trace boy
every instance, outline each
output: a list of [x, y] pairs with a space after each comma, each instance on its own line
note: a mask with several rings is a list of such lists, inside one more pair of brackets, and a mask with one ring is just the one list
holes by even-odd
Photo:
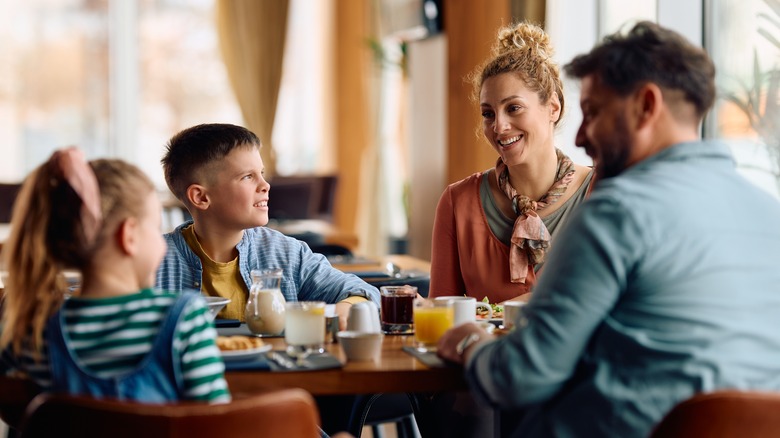
[[208, 295], [225, 297], [231, 300], [219, 316], [242, 320], [251, 280], [249, 271], [257, 269], [283, 268], [281, 290], [287, 301], [321, 301], [335, 303], [341, 329], [345, 328], [349, 307], [356, 302], [370, 299], [379, 305], [379, 295], [377, 289], [353, 275], [343, 273], [333, 268], [323, 255], [314, 253], [302, 242], [265, 227], [268, 221], [268, 203], [270, 186], [264, 178], [264, 166], [259, 151], [261, 145], [256, 135], [243, 127], [227, 124], [202, 124], [184, 130], [172, 137], [162, 160], [166, 181], [171, 191], [186, 207], [193, 218], [166, 235], [168, 251], [157, 273], [157, 287], [166, 290], [198, 289]]

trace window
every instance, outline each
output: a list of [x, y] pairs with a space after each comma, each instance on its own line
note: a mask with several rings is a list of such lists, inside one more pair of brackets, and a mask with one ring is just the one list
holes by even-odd
[[[705, 27], [706, 33], [706, 46], [716, 65], [718, 93], [719, 97], [707, 121], [705, 132], [708, 136], [726, 139], [729, 143], [742, 173], [757, 184], [777, 196], [780, 182], [780, 142], [780, 112], [766, 105], [770, 99], [780, 105], [780, 96], [776, 87], [774, 96], [768, 95], [769, 82], [773, 79], [780, 82], [780, 44], [771, 42], [771, 38], [780, 41], [780, 12], [774, 12], [765, 0], [753, 0], [738, 2], [723, 0], [712, 0]], [[757, 105], [749, 109], [739, 107], [752, 95]], [[749, 113], [754, 118], [751, 124]]]
[[211, 122], [242, 123], [241, 115], [230, 88], [219, 50], [211, 0], [149, 0], [119, 1], [97, 0], [30, 0], [23, 2], [0, 2], [0, 92], [0, 174], [4, 180], [19, 181], [57, 148], [71, 143], [83, 147], [88, 157], [109, 156], [123, 158], [137, 164], [161, 187], [165, 186], [159, 161], [167, 138], [179, 130], [198, 123]]

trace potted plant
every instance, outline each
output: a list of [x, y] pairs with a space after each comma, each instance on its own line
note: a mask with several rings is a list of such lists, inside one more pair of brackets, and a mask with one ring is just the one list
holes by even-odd
[[[780, 67], [776, 64], [769, 70], [763, 71], [760, 64], [758, 54], [754, 48], [753, 65], [753, 81], [752, 86], [743, 84], [742, 89], [737, 92], [725, 92], [723, 98], [734, 104], [745, 113], [753, 130], [762, 138], [765, 143], [772, 162], [775, 179], [780, 190]], [[774, 14], [759, 13], [759, 17], [765, 20], [774, 29], [770, 30], [760, 25], [756, 31], [780, 51], [780, 0], [764, 0]]]

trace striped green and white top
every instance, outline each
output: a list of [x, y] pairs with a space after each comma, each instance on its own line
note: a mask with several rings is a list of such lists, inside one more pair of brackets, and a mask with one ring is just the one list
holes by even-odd
[[[64, 326], [63, 330], [78, 361], [87, 371], [101, 378], [115, 377], [132, 371], [151, 350], [167, 311], [177, 298], [178, 294], [157, 292], [150, 289], [145, 289], [137, 293], [123, 296], [97, 299], [69, 298], [63, 305]], [[224, 376], [224, 365], [215, 342], [216, 331], [208, 315], [208, 310], [203, 300], [192, 300], [185, 309], [174, 333], [173, 351], [180, 356], [186, 399], [215, 403], [229, 402], [231, 398]], [[44, 345], [38, 359], [30, 348], [25, 347], [19, 356], [13, 355], [9, 347], [4, 350], [0, 359], [0, 373], [23, 372], [44, 389], [51, 387], [51, 374], [48, 356], [48, 347], [44, 336]]]

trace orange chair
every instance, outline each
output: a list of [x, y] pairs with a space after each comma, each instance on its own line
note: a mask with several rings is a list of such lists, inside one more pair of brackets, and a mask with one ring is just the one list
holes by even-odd
[[674, 407], [655, 428], [651, 436], [653, 438], [700, 437], [716, 438], [721, 437], [780, 437], [780, 393], [729, 391], [698, 394]]
[[34, 398], [29, 405], [20, 428], [20, 436], [24, 438], [67, 436], [88, 438], [95, 437], [141, 437], [145, 438], [180, 437], [236, 438], [259, 437], [308, 437], [315, 438], [319, 436], [319, 416], [313, 399], [309, 393], [300, 389], [283, 389], [233, 401], [229, 404], [213, 405], [191, 402], [163, 405], [154, 405], [112, 400], [101, 400], [85, 397], [42, 394]]

